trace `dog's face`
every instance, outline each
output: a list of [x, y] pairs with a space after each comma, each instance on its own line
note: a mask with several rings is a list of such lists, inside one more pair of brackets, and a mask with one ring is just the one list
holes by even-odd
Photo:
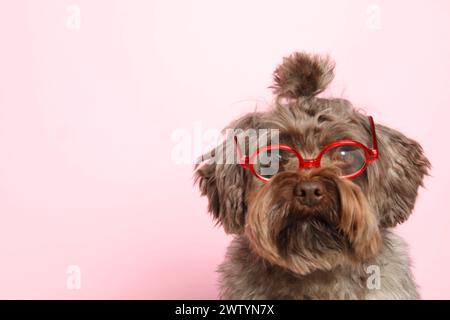
[[[202, 193], [209, 198], [209, 210], [228, 233], [243, 234], [248, 238], [253, 251], [268, 261], [300, 274], [306, 274], [316, 270], [329, 270], [339, 265], [361, 262], [376, 255], [381, 245], [381, 232], [383, 228], [391, 227], [406, 220], [413, 208], [418, 190], [429, 165], [419, 144], [396, 131], [377, 124], [379, 158], [368, 166], [362, 174], [352, 179], [341, 177], [342, 162], [331, 156], [323, 160], [319, 168], [299, 169], [298, 160], [293, 153], [281, 152], [278, 158], [278, 169], [267, 182], [260, 181], [252, 172], [233, 162], [217, 163], [210, 161], [199, 166], [195, 172]], [[370, 147], [372, 139], [369, 120], [366, 116], [354, 110], [348, 101], [340, 99], [323, 99], [315, 97], [331, 81], [333, 66], [327, 59], [303, 54], [295, 54], [285, 60], [275, 72], [275, 92], [278, 98], [272, 110], [262, 113], [251, 113], [232, 123], [230, 127], [236, 129], [277, 129], [280, 144], [288, 145], [299, 153], [303, 159], [315, 159], [325, 145], [342, 139], [351, 139]], [[341, 149], [343, 157], [357, 163], [365, 160], [354, 154], [346, 155], [345, 149]], [[235, 154], [229, 141], [218, 147]], [[289, 98], [288, 102], [282, 105], [279, 98]], [[251, 146], [243, 149], [246, 154]]]

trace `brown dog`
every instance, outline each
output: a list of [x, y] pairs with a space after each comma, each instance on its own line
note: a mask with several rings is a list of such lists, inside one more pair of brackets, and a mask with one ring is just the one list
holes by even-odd
[[[317, 97], [333, 79], [333, 63], [327, 58], [295, 52], [274, 71], [274, 91], [277, 100], [268, 112], [250, 113], [233, 122], [229, 129], [276, 129], [276, 145], [271, 139], [266, 146], [257, 145], [250, 139], [229, 139], [210, 153], [196, 169], [195, 173], [201, 192], [209, 199], [209, 211], [226, 232], [236, 235], [220, 268], [220, 297], [227, 299], [413, 299], [419, 297], [411, 272], [405, 243], [389, 229], [406, 220], [413, 209], [419, 188], [430, 165], [420, 145], [399, 132], [378, 124], [375, 126], [372, 119], [355, 110], [349, 101], [342, 99], [325, 99]], [[215, 156], [225, 150], [226, 161], [218, 161]], [[274, 172], [264, 171], [268, 164], [276, 164]], [[237, 157], [239, 162], [228, 161]]]

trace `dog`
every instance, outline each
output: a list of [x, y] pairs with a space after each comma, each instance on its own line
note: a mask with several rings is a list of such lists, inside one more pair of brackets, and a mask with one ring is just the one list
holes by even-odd
[[[345, 99], [319, 97], [334, 77], [334, 62], [327, 56], [295, 52], [284, 59], [274, 72], [272, 89], [275, 96], [272, 106], [266, 111], [248, 113], [233, 122], [225, 129], [235, 131], [269, 129], [278, 132], [264, 145], [254, 146], [250, 138], [239, 139], [235, 136], [226, 140], [202, 158], [196, 166], [194, 176], [202, 195], [208, 198], [208, 209], [215, 221], [234, 237], [228, 248], [224, 262], [219, 267], [219, 298], [224, 299], [419, 299], [418, 290], [410, 266], [407, 245], [391, 228], [407, 220], [413, 209], [419, 189], [430, 168], [430, 163], [418, 143], [395, 130], [375, 122]], [[263, 171], [268, 168], [261, 159], [263, 154], [277, 165], [275, 172]], [[234, 162], [216, 160], [220, 152], [227, 159], [238, 159]]]

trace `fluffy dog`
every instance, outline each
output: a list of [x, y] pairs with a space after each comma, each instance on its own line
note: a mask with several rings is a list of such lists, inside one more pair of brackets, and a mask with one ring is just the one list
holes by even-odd
[[[264, 146], [258, 145], [253, 153], [251, 139], [228, 139], [209, 154], [203, 156], [203, 162], [196, 167], [195, 177], [202, 194], [207, 196], [211, 215], [234, 239], [228, 248], [225, 260], [220, 266], [220, 298], [227, 299], [415, 299], [419, 297], [412, 273], [405, 242], [390, 229], [408, 218], [412, 211], [421, 185], [430, 165], [419, 144], [396, 130], [374, 123], [371, 118], [354, 109], [349, 101], [336, 98], [327, 99], [317, 97], [333, 79], [334, 63], [327, 57], [302, 53], [295, 53], [283, 60], [274, 73], [273, 91], [276, 97], [270, 111], [249, 113], [233, 122], [227, 129], [267, 129], [276, 130], [278, 142], [274, 147], [271, 140]], [[263, 174], [264, 164], [258, 157], [263, 153], [273, 161], [277, 161], [275, 173]], [[237, 163], [232, 161], [218, 161], [216, 156], [223, 151], [226, 159], [238, 159]]]

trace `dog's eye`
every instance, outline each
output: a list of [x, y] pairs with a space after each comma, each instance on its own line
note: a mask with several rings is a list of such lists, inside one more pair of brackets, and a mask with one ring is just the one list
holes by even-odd
[[298, 168], [298, 161], [296, 156], [291, 152], [286, 150], [276, 149], [270, 149], [258, 153], [257, 157], [255, 159], [254, 168], [256, 173], [261, 176], [265, 178], [269, 179], [279, 172], [284, 171], [289, 167]]
[[338, 167], [341, 171], [341, 175], [345, 176], [353, 174], [357, 172], [364, 167], [365, 163], [365, 155], [364, 151], [360, 148], [356, 146], [350, 145], [345, 145], [332, 148], [324, 154], [324, 161], [331, 162]]

